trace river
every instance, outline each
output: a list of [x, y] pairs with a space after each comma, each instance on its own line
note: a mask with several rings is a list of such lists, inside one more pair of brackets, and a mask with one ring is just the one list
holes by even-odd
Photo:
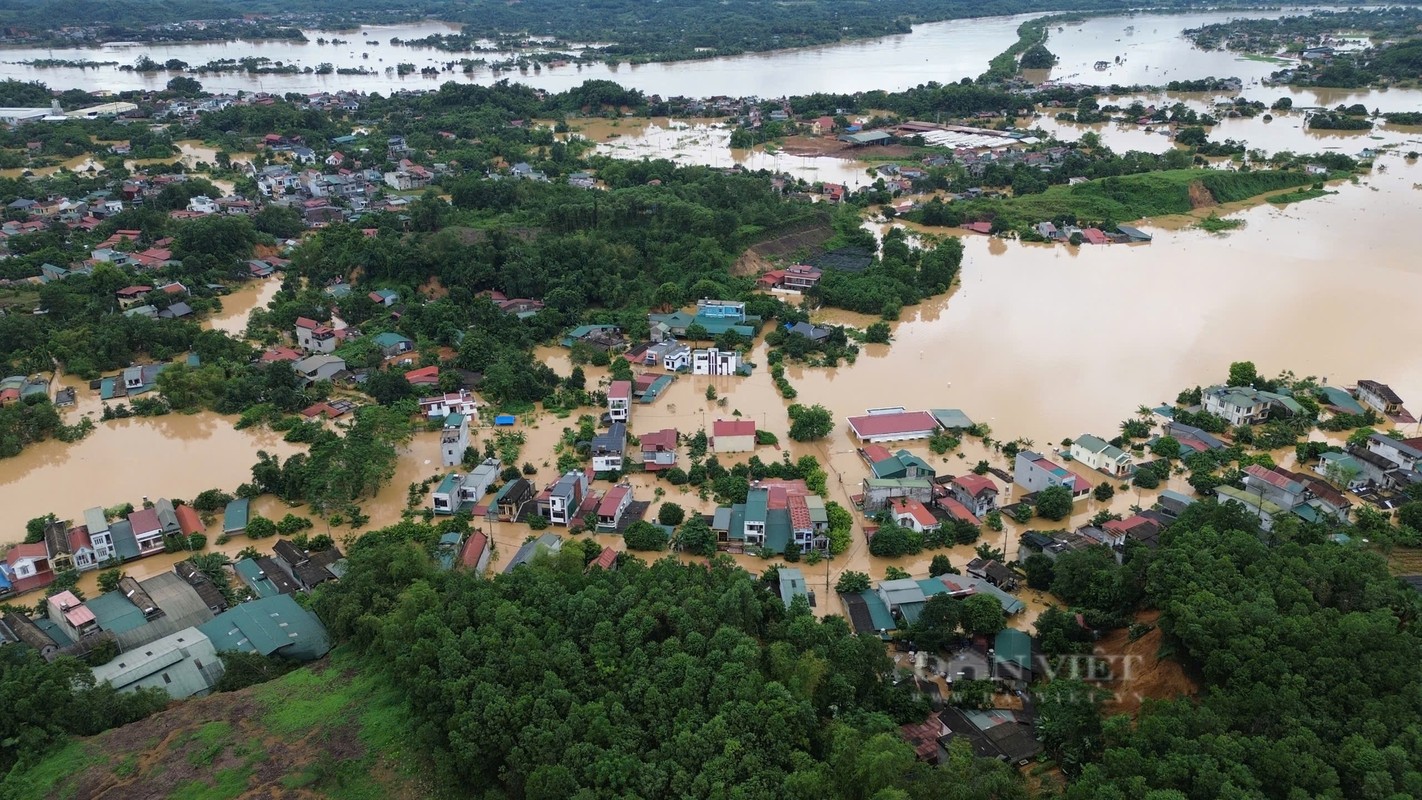
[[[160, 62], [176, 58], [195, 66], [214, 60], [256, 57], [312, 68], [321, 63], [378, 70], [376, 75], [281, 75], [213, 74], [199, 78], [208, 91], [320, 92], [347, 89], [386, 93], [401, 89], [435, 88], [446, 81], [488, 84], [503, 78], [558, 92], [592, 79], [608, 79], [649, 94], [702, 97], [719, 95], [775, 97], [819, 92], [896, 91], [932, 81], [943, 83], [980, 75], [990, 59], [1016, 41], [1016, 28], [1034, 14], [921, 24], [908, 34], [803, 49], [776, 51], [698, 61], [610, 66], [602, 63], [497, 73], [483, 66], [466, 75], [458, 67], [434, 77], [395, 75], [396, 63], [440, 68], [462, 57], [498, 61], [509, 53], [454, 53], [388, 44], [391, 38], [414, 39], [457, 29], [439, 21], [369, 27], [357, 32], [305, 31], [309, 42], [249, 41], [195, 44], [96, 46], [74, 49], [0, 48], [0, 78], [42, 81], [57, 89], [102, 87], [110, 91], [161, 89], [174, 74], [125, 72], [113, 66], [90, 68], [38, 68], [14, 62], [51, 58], [130, 64], [145, 55]], [[1234, 76], [1254, 82], [1280, 67], [1266, 62], [1246, 60], [1229, 53], [1198, 51], [1179, 35], [1184, 28], [1243, 17], [1271, 17], [1287, 13], [1278, 9], [1243, 12], [1205, 12], [1180, 15], [1141, 14], [1100, 17], [1052, 31], [1049, 47], [1062, 59], [1051, 75], [1080, 82], [1163, 83], [1173, 79]], [[317, 37], [344, 39], [347, 45], [316, 44]], [[1092, 69], [1098, 59], [1114, 64], [1102, 73]], [[1115, 56], [1124, 56], [1124, 64], [1114, 65]]]

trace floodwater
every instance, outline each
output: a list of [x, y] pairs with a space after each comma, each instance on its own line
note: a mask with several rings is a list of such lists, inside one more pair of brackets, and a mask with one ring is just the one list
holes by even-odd
[[[1250, 149], [1260, 149], [1267, 152], [1319, 153], [1333, 150], [1355, 157], [1361, 150], [1393, 146], [1405, 152], [1417, 149], [1422, 143], [1422, 127], [1393, 125], [1379, 122], [1372, 131], [1311, 130], [1305, 126], [1305, 114], [1299, 111], [1283, 112], [1267, 111], [1273, 119], [1265, 120], [1263, 114], [1250, 118], [1220, 118], [1219, 124], [1207, 129], [1211, 141], [1220, 142], [1230, 139], [1242, 142]], [[1037, 117], [1018, 119], [1017, 125], [1027, 128], [1039, 128], [1055, 138], [1068, 142], [1078, 141], [1085, 132], [1095, 132], [1106, 145], [1118, 153], [1134, 150], [1161, 154], [1176, 146], [1171, 138], [1163, 134], [1170, 126], [1157, 126], [1152, 132], [1137, 124], [1108, 122], [1087, 124], [1058, 121], [1054, 115], [1068, 109], [1041, 108]], [[1105, 98], [1102, 103], [1125, 107], [1137, 101], [1146, 106], [1167, 106], [1182, 103], [1198, 112], [1215, 112], [1215, 104], [1230, 99], [1224, 95], [1216, 96], [1199, 93], [1154, 93]], [[1417, 107], [1422, 107], [1422, 92], [1418, 92]]]
[[252, 311], [257, 308], [265, 308], [281, 287], [281, 281], [274, 277], [249, 281], [241, 284], [230, 293], [221, 297], [222, 311], [203, 320], [202, 326], [207, 329], [219, 330], [237, 338], [245, 338], [248, 320]]
[[841, 183], [851, 188], [872, 183], [866, 172], [868, 165], [855, 160], [829, 156], [801, 156], [778, 152], [769, 152], [763, 147], [748, 149], [730, 149], [731, 128], [715, 120], [679, 120], [664, 118], [653, 118], [649, 120], [632, 119], [612, 120], [581, 120], [572, 125], [570, 134], [598, 142], [598, 153], [621, 159], [668, 159], [681, 164], [695, 164], [724, 168], [740, 166], [750, 170], [768, 170], [778, 173], [787, 173], [809, 182]]
[[[159, 62], [174, 58], [196, 65], [217, 59], [264, 58], [311, 68], [321, 63], [378, 70], [378, 75], [278, 75], [214, 74], [199, 78], [208, 91], [316, 92], [349, 89], [387, 93], [397, 89], [434, 88], [445, 81], [487, 83], [507, 78], [557, 92], [591, 79], [607, 79], [654, 95], [703, 97], [716, 95], [773, 97], [811, 93], [904, 89], [932, 81], [946, 83], [981, 74], [990, 59], [1016, 41], [1016, 28], [1033, 14], [922, 24], [907, 34], [841, 44], [686, 62], [609, 66], [602, 63], [497, 73], [484, 66], [467, 75], [458, 69], [432, 77], [395, 75], [392, 68], [399, 62], [439, 68], [462, 57], [501, 60], [509, 53], [454, 53], [389, 45], [390, 37], [409, 39], [455, 30], [455, 26], [434, 22], [372, 27], [356, 32], [307, 31], [308, 43], [239, 41], [205, 44], [99, 46], [76, 49], [6, 48], [0, 51], [0, 78], [43, 81], [54, 88], [161, 89], [173, 74], [124, 72], [115, 67], [41, 69], [13, 62], [48, 58], [132, 63], [144, 54]], [[1280, 67], [1265, 62], [1241, 61], [1231, 53], [1208, 53], [1191, 48], [1179, 35], [1184, 28], [1236, 18], [1278, 16], [1284, 11], [1206, 12], [1183, 15], [1124, 15], [1096, 18], [1054, 34], [1048, 45], [1061, 59], [1052, 77], [1080, 82], [1163, 83], [1172, 79], [1235, 75], [1247, 80], [1262, 78]], [[344, 45], [316, 45], [318, 36], [348, 40]], [[1099, 73], [1092, 68], [1097, 60], [1113, 61], [1112, 69]], [[1123, 66], [1113, 66], [1117, 55], [1126, 57]]]
[[[1162, 85], [1170, 81], [1210, 77], [1238, 77], [1247, 83], [1265, 78], [1284, 66], [1267, 61], [1246, 59], [1233, 52], [1200, 50], [1181, 35], [1183, 30], [1238, 19], [1265, 19], [1301, 13], [1302, 9], [1253, 9], [1245, 11], [1184, 13], [1180, 14], [1146, 13], [1091, 18], [1079, 23], [1050, 28], [1047, 46], [1058, 58], [1058, 62], [1050, 71], [1050, 77], [1061, 82], [1103, 85]], [[1094, 69], [1098, 61], [1110, 62], [1105, 70]]]
[[280, 434], [258, 429], [234, 430], [234, 418], [207, 412], [188, 415], [171, 414], [160, 417], [99, 421], [97, 409], [101, 404], [85, 386], [80, 389], [81, 407], [65, 414], [66, 423], [76, 423], [80, 414], [93, 414], [95, 429], [84, 440], [69, 445], [54, 439], [27, 447], [20, 455], [0, 462], [0, 544], [21, 541], [26, 520], [52, 512], [65, 519], [80, 520], [84, 509], [100, 505], [107, 507], [129, 502], [139, 505], [144, 497], [191, 498], [210, 487], [230, 491], [251, 478], [250, 471], [260, 449], [285, 457], [298, 451], [297, 446], [282, 441]]

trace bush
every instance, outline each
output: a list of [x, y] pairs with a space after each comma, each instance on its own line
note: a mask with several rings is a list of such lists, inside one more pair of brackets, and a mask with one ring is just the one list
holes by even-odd
[[546, 530], [550, 525], [548, 519], [540, 515], [535, 515], [529, 518], [528, 523], [530, 529], [537, 531]]
[[287, 513], [281, 520], [277, 522], [277, 530], [280, 534], [288, 536], [311, 528], [313, 524], [311, 520], [307, 518], [297, 516], [291, 513]]
[[667, 502], [660, 507], [658, 513], [658, 522], [663, 525], [674, 526], [680, 525], [685, 520], [685, 511], [678, 503]]
[[821, 439], [828, 435], [833, 429], [833, 417], [826, 408], [818, 404], [808, 407], [795, 404], [789, 407], [788, 413], [792, 423], [789, 433], [791, 439], [803, 442]]
[[758, 429], [755, 433], [755, 441], [757, 445], [773, 446], [778, 444], [778, 437], [771, 431]]
[[1093, 497], [1097, 500], [1103, 502], [1110, 500], [1115, 495], [1115, 488], [1108, 482], [1102, 481], [1093, 491]]
[[867, 591], [870, 586], [870, 578], [865, 572], [847, 571], [842, 573], [835, 586], [835, 592], [840, 593], [856, 593]]
[[205, 548], [207, 543], [207, 537], [201, 533], [194, 533], [189, 536], [187, 544], [189, 550], [199, 551]]
[[124, 575], [120, 568], [115, 567], [110, 569], [105, 570], [98, 575], [98, 585], [101, 592], [111, 592], [117, 590], [120, 581]]
[[271, 520], [258, 515], [249, 519], [246, 530], [247, 536], [252, 539], [259, 539], [268, 537], [277, 534], [278, 530], [276, 523]]
[[661, 476], [673, 485], [685, 485], [688, 481], [688, 475], [681, 467], [672, 467], [660, 472]]

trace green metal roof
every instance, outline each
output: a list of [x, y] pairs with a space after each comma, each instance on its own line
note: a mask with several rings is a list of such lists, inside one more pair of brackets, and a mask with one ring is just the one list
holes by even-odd
[[1337, 407], [1349, 413], [1358, 414], [1364, 413], [1364, 407], [1346, 391], [1340, 388], [1332, 386], [1325, 386], [1316, 390], [1324, 395], [1326, 403]]
[[462, 413], [452, 412], [445, 416], [443, 424], [443, 428], [457, 428], [463, 425], [465, 417]]
[[995, 658], [997, 662], [1002, 663], [1011, 662], [1025, 668], [1031, 668], [1031, 637], [1025, 632], [1010, 628], [1005, 628], [995, 636], [994, 644]]
[[787, 567], [781, 567], [779, 571], [779, 588], [781, 599], [788, 608], [796, 596], [808, 597], [805, 578], [799, 569]]
[[791, 527], [790, 515], [788, 509], [773, 509], [768, 512], [766, 523], [766, 531], [765, 546], [776, 553], [783, 553], [790, 541]]
[[736, 504], [730, 507], [730, 520], [728, 530], [728, 540], [744, 541], [745, 504]]
[[409, 338], [401, 334], [394, 332], [383, 332], [373, 337], [373, 342], [378, 346], [383, 348], [396, 346], [402, 343], [414, 343]]
[[142, 612], [119, 591], [104, 593], [85, 602], [86, 606], [92, 611], [100, 628], [111, 632], [116, 635], [134, 630], [145, 624], [146, 620]]
[[442, 480], [435, 490], [436, 493], [445, 494], [452, 494], [459, 485], [460, 479], [458, 474], [451, 473]]
[[307, 661], [319, 658], [329, 652], [330, 644], [326, 630], [317, 617], [299, 606], [289, 595], [276, 595], [243, 603], [198, 626], [219, 652], [236, 651], [256, 652], [266, 656], [275, 653], [294, 660]]
[[260, 567], [254, 559], [246, 558], [233, 563], [234, 569], [242, 580], [261, 598], [266, 598], [280, 595], [280, 591], [270, 579], [264, 576]]
[[764, 488], [751, 488], [748, 493], [745, 508], [745, 519], [752, 522], [768, 521], [768, 507], [769, 491]]
[[897, 623], [882, 599], [873, 589], [862, 591], [858, 596], [864, 601], [874, 627], [880, 630], [892, 630], [897, 628]]
[[933, 409], [929, 411], [945, 430], [959, 430], [973, 427], [974, 423], [961, 409]]

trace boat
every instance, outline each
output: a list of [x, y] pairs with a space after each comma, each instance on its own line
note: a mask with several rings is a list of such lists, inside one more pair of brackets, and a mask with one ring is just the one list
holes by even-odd
[[1098, 71], [1103, 71], [1107, 69], [1111, 66], [1110, 62], [1102, 60], [1095, 63], [1094, 68]]

